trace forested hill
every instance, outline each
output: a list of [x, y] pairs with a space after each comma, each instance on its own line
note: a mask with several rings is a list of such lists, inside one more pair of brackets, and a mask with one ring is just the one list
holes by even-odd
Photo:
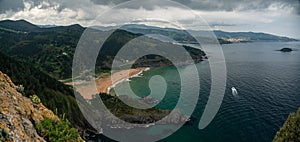
[[[79, 25], [64, 26], [60, 26], [48, 28], [41, 28], [23, 20], [15, 21], [6, 20], [0, 22], [0, 52], [15, 59], [32, 65], [37, 69], [57, 79], [62, 79], [71, 78], [72, 70], [72, 62], [76, 47], [81, 35], [85, 29]], [[96, 66], [98, 70], [105, 69], [110, 69], [113, 58], [122, 47], [124, 45], [131, 40], [142, 35], [133, 33], [123, 30], [116, 30], [105, 43], [101, 51], [100, 59], [98, 57]], [[144, 38], [142, 42], [133, 46], [149, 45], [158, 50], [159, 46], [170, 47], [174, 47], [178, 46], [171, 43], [166, 43], [156, 40], [148, 38]], [[189, 47], [185, 47], [195, 61], [201, 61], [205, 53], [200, 50]], [[162, 58], [158, 57], [155, 62], [160, 62], [160, 66], [165, 63]], [[148, 62], [148, 64], [139, 63], [140, 66], [154, 65]], [[104, 31], [96, 30], [95, 32], [106, 32]], [[146, 57], [144, 61], [145, 61], [149, 58]]]
[[209, 34], [214, 33], [220, 44], [227, 44], [237, 42], [255, 42], [259, 41], [261, 42], [278, 41], [287, 42], [292, 41], [296, 41], [298, 40], [292, 38], [264, 33], [248, 32], [228, 32], [217, 30], [213, 31], [195, 30], [183, 30], [172, 28], [163, 28], [151, 26], [143, 25], [134, 24], [130, 25], [127, 25], [122, 27], [122, 29], [135, 33], [146, 34], [159, 34], [172, 37], [174, 39], [179, 42], [186, 43], [191, 43], [193, 44], [197, 42], [194, 38], [206, 40], [208, 42], [212, 41], [213, 39], [206, 38]]
[[57, 79], [62, 78], [70, 77], [71, 71], [71, 67], [73, 55], [78, 41], [81, 35], [84, 30], [84, 28], [79, 25], [63, 26], [59, 27], [47, 28], [41, 28], [23, 20], [15, 21], [11, 21], [8, 20], [0, 22], [0, 52], [14, 58], [14, 59], [23, 61], [31, 64], [36, 68]]

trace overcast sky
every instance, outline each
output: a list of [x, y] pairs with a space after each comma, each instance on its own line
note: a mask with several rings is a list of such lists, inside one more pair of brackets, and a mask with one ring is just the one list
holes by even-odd
[[[0, 20], [9, 19], [15, 20], [24, 19], [35, 24], [44, 25], [61, 25], [80, 24], [84, 26], [94, 25], [96, 17], [102, 14], [106, 11], [110, 11], [105, 18], [101, 19], [100, 25], [107, 26], [122, 24], [123, 22], [128, 20], [128, 17], [137, 18], [134, 20], [142, 20], [139, 18], [146, 17], [150, 18], [155, 16], [166, 21], [179, 21], [179, 24], [190, 29], [201, 29], [201, 24], [194, 21], [196, 17], [189, 16], [190, 9], [192, 9], [194, 13], [201, 16], [210, 26], [213, 30], [236, 31], [245, 31], [264, 32], [279, 35], [292, 37], [300, 39], [300, 8], [300, 0], [173, 0], [180, 4], [164, 2], [161, 0], [153, 0], [147, 4], [143, 1], [132, 3], [126, 1], [128, 0], [0, 0]], [[179, 4], [189, 8], [183, 8], [183, 6], [178, 6]], [[122, 2], [130, 3], [127, 5]], [[123, 4], [123, 6], [118, 6], [119, 4]]]

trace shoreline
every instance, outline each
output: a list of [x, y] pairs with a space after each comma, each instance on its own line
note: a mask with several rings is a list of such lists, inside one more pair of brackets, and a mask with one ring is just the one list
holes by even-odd
[[104, 78], [100, 78], [96, 80], [96, 84], [98, 92], [100, 93], [104, 93], [109, 94], [112, 88], [113, 89], [117, 85], [122, 83], [126, 81], [129, 81], [130, 78], [137, 77], [143, 73], [144, 72], [149, 70], [150, 68], [148, 67], [146, 68], [139, 68], [133, 69], [121, 70], [117, 72], [114, 73], [108, 77]]
[[93, 98], [93, 95], [103, 93], [109, 94], [112, 88], [113, 88], [117, 85], [126, 81], [129, 81], [130, 78], [137, 77], [141, 75], [144, 71], [146, 71], [150, 70], [150, 67], [146, 67], [142, 68], [130, 69], [124, 70], [120, 70], [107, 77], [102, 78], [99, 76], [93, 79], [95, 81], [96, 89], [95, 91], [95, 86], [91, 84], [85, 84], [85, 81], [71, 82], [64, 82], [64, 84], [72, 86], [73, 86], [75, 82], [80, 87], [76, 88], [76, 92], [77, 90], [85, 100], [86, 99], [89, 100]]

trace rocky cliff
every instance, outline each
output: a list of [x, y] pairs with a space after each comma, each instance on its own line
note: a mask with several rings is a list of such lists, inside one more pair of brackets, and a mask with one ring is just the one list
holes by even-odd
[[274, 137], [273, 142], [299, 142], [300, 140], [300, 107], [297, 112], [293, 113], [290, 114], [282, 127], [276, 134], [275, 139]]
[[0, 70], [0, 141], [46, 141], [40, 136], [39, 136], [34, 126], [34, 125], [39, 123], [45, 118], [51, 119], [55, 121], [59, 121], [59, 119], [51, 110], [47, 109], [44, 105], [40, 103], [36, 103], [30, 99], [22, 96], [19, 86], [16, 86], [7, 75], [3, 74]]

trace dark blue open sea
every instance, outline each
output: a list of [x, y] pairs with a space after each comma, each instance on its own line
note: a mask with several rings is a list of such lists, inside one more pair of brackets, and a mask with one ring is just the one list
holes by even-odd
[[[290, 112], [295, 112], [300, 105], [300, 42], [255, 42], [253, 43], [241, 43], [222, 45], [223, 51], [225, 56], [227, 68], [227, 84], [225, 96], [220, 109], [213, 121], [203, 130], [198, 130], [198, 124], [206, 104], [210, 89], [210, 70], [208, 61], [202, 62], [196, 65], [199, 71], [201, 87], [198, 103], [196, 108], [192, 116], [192, 121], [185, 125], [176, 132], [162, 141], [180, 142], [181, 141], [214, 142], [218, 141], [231, 142], [251, 142], [255, 141], [266, 142], [270, 142], [283, 124]], [[158, 68], [151, 68], [151, 70], [143, 73], [143, 76], [131, 79], [130, 83], [135, 93], [141, 96], [145, 96], [149, 94], [150, 90], [147, 83], [152, 75], [161, 75], [167, 80], [168, 86], [166, 96], [157, 107], [171, 109], [175, 106], [180, 91], [179, 86], [178, 73], [174, 67], [160, 67]], [[297, 50], [289, 53], [284, 53], [275, 51], [284, 47], [288, 47]], [[231, 89], [233, 86], [239, 91], [237, 96], [232, 96]], [[188, 66], [181, 68], [183, 69], [188, 68]], [[116, 87], [123, 87], [121, 84]], [[193, 86], [192, 83], [187, 85]]]

